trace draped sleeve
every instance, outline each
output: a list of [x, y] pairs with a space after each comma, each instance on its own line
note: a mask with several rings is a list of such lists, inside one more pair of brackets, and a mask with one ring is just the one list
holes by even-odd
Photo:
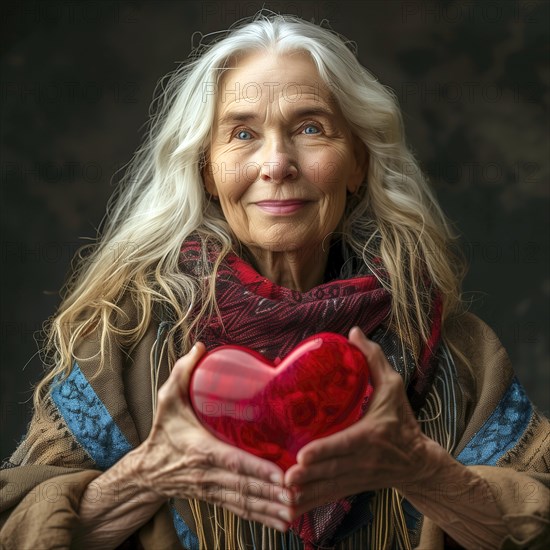
[[[492, 499], [497, 503], [509, 534], [501, 544], [501, 549], [541, 549], [550, 547], [550, 422], [531, 402], [513, 371], [508, 355], [494, 331], [474, 314], [466, 313], [447, 326], [446, 337], [469, 361], [470, 369], [456, 353], [454, 358], [463, 399], [462, 406], [466, 422], [454, 452], [455, 458], [485, 480]], [[424, 518], [419, 548], [430, 549], [452, 547], [443, 532], [428, 518]]]
[[[143, 374], [133, 395], [129, 395], [125, 379], [130, 368], [127, 351], [111, 337], [107, 338], [105, 367], [100, 371], [100, 340], [98, 332], [89, 334], [77, 346], [70, 374], [53, 382], [39, 407], [35, 409], [25, 437], [10, 458], [5, 461], [0, 472], [0, 535], [1, 547], [6, 549], [70, 547], [73, 533], [78, 524], [78, 512], [82, 496], [93, 480], [139, 444], [150, 427], [151, 412], [146, 413], [151, 392], [147, 367], [150, 351], [155, 339], [156, 327], [152, 325], [138, 347]], [[117, 327], [135, 323], [135, 311], [129, 299], [123, 303], [124, 319], [117, 320]], [[144, 426], [138, 426], [133, 416], [140, 403]], [[89, 492], [99, 499], [108, 496]]]

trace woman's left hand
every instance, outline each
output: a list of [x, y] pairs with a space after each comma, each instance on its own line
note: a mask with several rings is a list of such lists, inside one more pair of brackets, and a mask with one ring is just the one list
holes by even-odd
[[295, 518], [321, 504], [361, 492], [390, 487], [408, 486], [419, 483], [433, 474], [448, 456], [444, 449], [422, 433], [407, 398], [401, 376], [391, 367], [378, 344], [368, 339], [357, 327], [350, 331], [349, 340], [363, 352], [367, 359], [374, 391], [366, 415], [347, 429], [327, 437], [313, 441], [299, 451], [296, 464], [286, 472], [284, 484], [296, 488]]

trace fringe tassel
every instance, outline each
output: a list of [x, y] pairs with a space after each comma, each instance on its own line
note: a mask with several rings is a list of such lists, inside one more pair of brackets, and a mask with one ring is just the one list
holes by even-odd
[[[194, 518], [200, 550], [278, 550], [303, 550], [303, 543], [294, 532], [281, 533], [258, 523], [243, 520], [232, 513], [218, 506], [213, 506], [213, 513], [209, 514], [208, 521], [203, 515], [199, 501], [190, 499], [189, 504]], [[402, 507], [402, 497], [393, 489], [386, 489], [377, 492], [373, 500], [372, 507], [374, 520], [370, 526], [366, 526], [339, 543], [336, 548], [340, 550], [358, 550], [366, 547], [378, 550], [389, 550], [393, 548], [408, 550], [412, 549]], [[209, 523], [210, 531], [213, 535], [213, 545], [207, 545], [205, 521]], [[244, 532], [248, 529], [248, 537]]]
[[202, 514], [199, 501], [194, 499], [192, 501], [191, 498], [188, 502], [191, 510], [196, 527], [196, 534], [199, 541], [199, 548], [206, 548], [207, 543]]
[[159, 341], [163, 332], [168, 326], [168, 322], [161, 322], [157, 332], [157, 337], [151, 348], [150, 355], [150, 368], [151, 390], [152, 409], [153, 415], [156, 413], [157, 407], [158, 391], [160, 367], [167, 344], [166, 338], [163, 342], [160, 351], [160, 355], [158, 352]]
[[158, 337], [153, 344], [150, 353], [150, 368], [151, 390], [151, 400], [153, 415], [156, 413], [157, 407], [158, 380], [159, 367], [154, 360], [158, 344]]
[[451, 454], [456, 444], [456, 425], [457, 411], [456, 390], [454, 382], [455, 374], [454, 362], [446, 345], [442, 343], [440, 357], [440, 366], [432, 388], [426, 399], [425, 405], [419, 414], [418, 418], [422, 431], [429, 437], [434, 440]]
[[370, 547], [385, 550], [387, 546], [389, 538], [389, 533], [391, 526], [391, 515], [389, 512], [389, 505], [388, 496], [389, 490], [380, 490], [375, 495], [372, 508], [374, 518], [373, 523], [373, 528], [370, 533]]
[[238, 542], [238, 546], [239, 550], [246, 550], [244, 539], [243, 522], [241, 518], [231, 513], [233, 525], [235, 526], [234, 530], [236, 538]]
[[249, 522], [249, 525], [253, 547], [254, 550], [257, 550], [256, 543], [256, 532], [255, 534], [256, 528], [256, 524], [251, 522]]
[[411, 550], [412, 546], [409, 538], [409, 534], [402, 506], [403, 497], [394, 489], [392, 489], [392, 500], [394, 525], [399, 544], [399, 548], [406, 550]]
[[220, 521], [220, 517], [224, 517], [223, 516], [224, 509], [214, 505], [213, 521], [214, 525], [214, 538], [215, 550], [222, 550], [221, 545], [221, 540], [224, 534], [224, 526], [223, 521]]

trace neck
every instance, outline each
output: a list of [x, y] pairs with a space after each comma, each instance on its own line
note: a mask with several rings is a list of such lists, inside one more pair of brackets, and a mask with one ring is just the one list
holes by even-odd
[[306, 250], [302, 249], [293, 251], [275, 252], [257, 248], [249, 248], [254, 266], [259, 273], [277, 285], [302, 292], [308, 291], [323, 282], [329, 251], [328, 247], [317, 246]]

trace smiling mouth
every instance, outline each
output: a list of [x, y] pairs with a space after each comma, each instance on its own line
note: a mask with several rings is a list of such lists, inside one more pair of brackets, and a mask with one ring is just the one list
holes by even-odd
[[266, 213], [278, 215], [290, 214], [295, 212], [299, 210], [309, 203], [309, 201], [303, 200], [288, 200], [276, 201], [269, 200], [265, 201], [262, 201], [255, 203], [257, 207]]

